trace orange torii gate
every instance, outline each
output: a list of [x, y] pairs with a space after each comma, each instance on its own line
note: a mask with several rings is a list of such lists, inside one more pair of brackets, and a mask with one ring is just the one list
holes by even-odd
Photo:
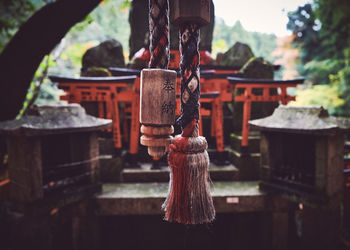
[[65, 100], [71, 103], [94, 102], [98, 102], [98, 116], [102, 118], [113, 119], [113, 132], [114, 148], [122, 148], [121, 131], [120, 124], [119, 107], [118, 103], [121, 102], [131, 104], [131, 109], [127, 109], [125, 110], [131, 113], [131, 123], [130, 138], [126, 139], [130, 141], [129, 153], [133, 154], [137, 154], [138, 150], [138, 142], [133, 141], [131, 138], [138, 137], [140, 127], [138, 119], [139, 115], [139, 79], [135, 75], [112, 77], [85, 77], [73, 78], [54, 76], [50, 76], [51, 81], [58, 82], [58, 87], [64, 90], [68, 94], [61, 97], [61, 100]]
[[[251, 102], [281, 102], [282, 105], [286, 105], [290, 101], [295, 99], [295, 97], [288, 94], [286, 89], [290, 87], [295, 87], [299, 84], [303, 83], [305, 79], [281, 80], [257, 79], [253, 79], [234, 77], [228, 77], [229, 82], [233, 85], [235, 89], [244, 89], [244, 93], [239, 95], [235, 96], [235, 102], [244, 102], [243, 110], [242, 137], [241, 146], [245, 147], [248, 146], [249, 126], [248, 121], [249, 123], [251, 112]], [[254, 89], [263, 89], [263, 95], [256, 95], [251, 91]], [[277, 95], [270, 95], [270, 89], [279, 89]]]
[[[224, 152], [223, 129], [223, 124], [222, 105], [220, 106], [221, 101], [220, 99], [224, 93], [220, 91], [216, 91], [215, 88], [205, 89], [205, 88], [201, 90], [201, 94], [200, 103], [207, 103], [211, 104], [211, 110], [208, 110], [201, 106], [200, 115], [200, 133], [202, 136], [202, 116], [212, 116], [211, 125], [211, 135], [216, 137], [217, 147], [218, 152]], [[112, 74], [114, 76], [118, 77], [122, 76], [133, 75], [137, 77], [135, 82], [139, 82], [140, 76], [140, 71], [138, 70], [113, 67], [108, 69]], [[178, 93], [176, 101], [177, 103], [176, 112], [175, 110], [176, 115], [180, 115], [180, 96]], [[206, 76], [211, 76], [213, 72], [211, 71], [205, 71], [200, 75], [204, 77], [200, 80], [205, 83]], [[181, 78], [177, 77], [177, 88], [176, 92], [179, 93], [180, 91], [180, 79]], [[132, 140], [138, 141], [139, 139], [132, 136], [129, 138]], [[228, 83], [226, 79], [227, 75], [226, 73], [225, 77], [220, 77]], [[220, 90], [220, 88], [217, 89]]]
[[[287, 94], [287, 87], [295, 87], [299, 84], [303, 83], [304, 79], [286, 80], [288, 81], [278, 80], [250, 79], [235, 77], [240, 75], [238, 69], [230, 67], [210, 66], [206, 65], [201, 72], [201, 103], [211, 103], [211, 111], [201, 107], [201, 116], [211, 116], [211, 136], [215, 137], [216, 141], [216, 147], [218, 152], [224, 152], [223, 123], [223, 109], [222, 104], [225, 102], [232, 102], [234, 90], [240, 88], [246, 89], [243, 94], [235, 97], [235, 101], [244, 102], [242, 133], [242, 146], [247, 146], [249, 130], [248, 123], [250, 116], [251, 102], [276, 102], [280, 101], [283, 105], [296, 98]], [[138, 141], [140, 124], [138, 120], [139, 112], [140, 71], [131, 69], [119, 68], [109, 68], [114, 77], [87, 77], [73, 78], [50, 76], [51, 80], [59, 83], [59, 87], [67, 92], [67, 95], [62, 97], [62, 100], [79, 103], [84, 102], [98, 102], [99, 116], [102, 117], [113, 119], [113, 133], [114, 145], [117, 149], [122, 147], [120, 122], [118, 101], [132, 104], [123, 111], [131, 113], [131, 123], [130, 136], [125, 137], [130, 143], [129, 150], [130, 154], [137, 154], [138, 150]], [[259, 96], [252, 93], [253, 88], [258, 88], [263, 89], [263, 95]], [[270, 96], [270, 88], [276, 88], [280, 89], [280, 93], [274, 96]], [[180, 113], [179, 104], [175, 113]], [[200, 130], [202, 135], [202, 126]]]

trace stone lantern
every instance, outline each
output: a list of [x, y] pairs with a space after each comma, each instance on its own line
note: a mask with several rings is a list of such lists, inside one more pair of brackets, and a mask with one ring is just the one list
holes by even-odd
[[0, 123], [0, 135], [6, 137], [9, 162], [10, 194], [10, 200], [17, 202], [31, 202], [42, 199], [46, 200], [55, 198], [68, 200], [70, 195], [80, 193], [85, 195], [99, 191], [101, 187], [99, 183], [98, 174], [99, 151], [97, 133], [100, 129], [110, 127], [112, 121], [98, 118], [87, 115], [82, 107], [76, 104], [68, 104], [70, 105], [46, 106], [36, 106], [30, 111], [30, 115], [27, 115], [17, 120], [7, 121]]
[[271, 189], [282, 193], [289, 198], [295, 201], [315, 204], [325, 204], [337, 206], [341, 200], [343, 191], [344, 147], [344, 132], [350, 128], [346, 121], [330, 116], [326, 110], [319, 106], [302, 107], [284, 106], [279, 106], [271, 116], [261, 119], [250, 121], [250, 125], [254, 128], [261, 131], [261, 141], [260, 145], [261, 155], [261, 188]]

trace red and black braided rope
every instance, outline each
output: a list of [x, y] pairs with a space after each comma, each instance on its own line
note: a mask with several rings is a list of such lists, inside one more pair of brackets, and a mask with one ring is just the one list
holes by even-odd
[[[198, 48], [200, 36], [200, 33], [198, 25], [191, 23], [186, 23], [180, 27], [180, 46], [181, 60], [180, 64], [181, 82], [181, 111], [182, 115], [178, 118], [177, 122], [181, 127], [183, 129], [190, 125], [193, 120], [199, 121], [199, 100], [200, 96], [199, 77], [199, 55]], [[197, 81], [197, 85], [194, 91], [189, 88], [189, 84], [194, 77]], [[185, 102], [183, 96], [186, 89], [190, 97]]]
[[149, 0], [149, 15], [150, 37], [150, 51], [151, 55], [149, 64], [149, 68], [157, 68], [166, 69], [168, 68], [169, 56], [169, 4], [168, 0]]

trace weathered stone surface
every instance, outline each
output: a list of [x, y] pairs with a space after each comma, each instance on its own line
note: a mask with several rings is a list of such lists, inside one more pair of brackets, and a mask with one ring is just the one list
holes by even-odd
[[273, 79], [274, 75], [274, 69], [272, 64], [266, 61], [262, 58], [252, 57], [244, 64], [241, 70], [241, 74], [242, 73], [244, 78], [250, 78], [269, 79]]
[[[261, 155], [262, 153], [261, 170], [263, 182], [260, 184], [268, 189], [277, 190], [282, 193], [291, 200], [312, 206], [331, 208], [339, 205], [344, 187], [343, 182], [344, 162], [343, 158], [344, 152], [344, 134], [342, 130], [349, 129], [350, 126], [341, 128], [338, 126], [339, 120], [329, 116], [328, 112], [319, 106], [300, 107], [288, 106], [281, 106], [275, 110], [272, 116], [262, 119], [254, 120], [249, 123], [261, 131]], [[288, 169], [287, 173], [284, 169]], [[299, 171], [303, 168], [303, 172]]]
[[113, 138], [98, 137], [99, 147], [99, 152], [101, 156], [104, 155], [108, 155], [112, 156], [115, 152], [114, 143]]
[[34, 106], [27, 116], [24, 116], [17, 120], [5, 121], [0, 123], [0, 134], [9, 135], [7, 134], [26, 135], [41, 135], [54, 133], [57, 134], [62, 132], [65, 133], [80, 131], [78, 132], [97, 130], [110, 127], [111, 125], [111, 120], [97, 118], [86, 114], [84, 109], [79, 104], [66, 104], [64, 105], [38, 105]]
[[260, 149], [260, 135], [258, 131], [251, 131], [248, 138], [249, 142], [248, 146], [242, 147], [241, 145], [242, 137], [240, 133], [234, 133], [236, 132], [231, 133], [231, 147], [228, 151], [229, 160], [239, 169], [240, 180], [244, 181], [247, 180], [259, 180], [260, 153], [259, 155]]
[[101, 67], [90, 67], [84, 72], [82, 72], [82, 76], [95, 77], [108, 77], [112, 75], [108, 70], [108, 69]]
[[[169, 182], [169, 167], [167, 166], [160, 169], [152, 169], [151, 171], [152, 164], [141, 164], [141, 168], [133, 169], [124, 169], [122, 172], [122, 176], [123, 182]], [[211, 163], [209, 167], [210, 175], [211, 180], [216, 181], [237, 181], [239, 178], [239, 170], [232, 165], [221, 166], [219, 167]]]
[[239, 176], [241, 181], [253, 181], [259, 180], [259, 170], [260, 154], [258, 153], [247, 153], [239, 151], [237, 151], [233, 149], [228, 149], [229, 158], [232, 163], [239, 169]]
[[44, 192], [42, 188], [43, 184], [42, 163], [42, 152], [40, 139], [37, 137], [14, 136], [9, 138], [7, 144], [9, 160], [9, 177], [11, 181], [10, 184], [10, 196], [12, 200], [21, 201], [32, 201], [43, 198]]
[[113, 39], [110, 39], [103, 42], [97, 46], [87, 50], [83, 56], [82, 60], [82, 64], [81, 75], [83, 76], [87, 76], [87, 72], [89, 68], [94, 67], [100, 67], [104, 68], [115, 67], [124, 67], [125, 63], [123, 53], [123, 48], [121, 44], [117, 40]]
[[119, 182], [122, 180], [121, 175], [121, 173], [123, 169], [123, 163], [121, 158], [119, 157], [113, 157], [110, 155], [101, 155], [99, 159], [100, 165], [101, 182]]
[[[259, 153], [260, 151], [260, 135], [258, 131], [250, 131], [248, 138], [249, 142], [248, 147], [247, 145], [244, 149], [246, 153]], [[231, 148], [237, 151], [241, 152], [242, 144], [241, 146], [242, 137], [241, 133], [237, 133], [233, 132], [230, 135], [230, 142]]]
[[[163, 213], [160, 208], [168, 192], [168, 183], [138, 183], [136, 184], [107, 184], [103, 185], [103, 193], [95, 198], [99, 208], [98, 215], [134, 215], [157, 214]], [[267, 211], [287, 211], [288, 207], [288, 202], [276, 196], [268, 195], [260, 190], [259, 191], [258, 182], [214, 182], [213, 197], [215, 206], [217, 213], [244, 212]]]
[[289, 131], [305, 133], [312, 133], [314, 134], [334, 131], [336, 129], [340, 128], [348, 130], [350, 129], [350, 122], [345, 120], [329, 116], [328, 112], [321, 106], [307, 106], [303, 107], [289, 106], [284, 106], [280, 105], [274, 112], [271, 116], [261, 119], [254, 120], [249, 122], [252, 125], [258, 129], [262, 130], [277, 131]]
[[248, 62], [248, 60], [254, 56], [252, 51], [248, 45], [243, 43], [237, 42], [226, 52], [225, 52], [221, 61], [221, 64], [225, 66], [230, 66], [237, 67], [241, 68], [244, 64]]
[[[9, 176], [10, 180], [11, 200], [21, 202], [31, 202], [43, 199], [48, 203], [51, 198], [58, 202], [62, 201], [67, 202], [72, 199], [83, 199], [88, 192], [84, 192], [84, 197], [78, 194], [79, 189], [88, 185], [99, 182], [98, 160], [99, 152], [96, 130], [109, 126], [111, 122], [107, 120], [94, 118], [86, 115], [84, 110], [78, 105], [64, 105], [60, 106], [37, 106], [31, 111], [32, 115], [25, 116], [18, 120], [3, 122], [0, 125], [0, 133], [7, 135], [7, 145], [9, 161]], [[68, 197], [72, 190], [70, 185], [78, 183], [81, 184], [83, 179], [85, 184], [75, 188], [77, 192], [72, 192], [72, 196]], [[58, 195], [50, 195], [63, 188], [65, 189], [65, 195], [64, 199]], [[68, 172], [73, 168], [74, 172]]]

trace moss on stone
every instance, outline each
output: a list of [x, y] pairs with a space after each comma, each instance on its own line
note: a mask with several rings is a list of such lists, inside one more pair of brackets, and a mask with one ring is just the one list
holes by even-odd
[[240, 69], [250, 58], [254, 57], [254, 55], [250, 47], [246, 44], [238, 42], [236, 42], [228, 51], [223, 54], [221, 64], [225, 66], [239, 67]]
[[272, 64], [267, 61], [266, 61], [261, 57], [252, 57], [245, 63], [240, 72], [242, 73], [245, 78], [250, 78], [269, 79], [273, 79], [274, 73], [274, 69]]
[[83, 74], [82, 72], [82, 76], [97, 77], [105, 77], [112, 76], [108, 69], [103, 67], [89, 67]]

